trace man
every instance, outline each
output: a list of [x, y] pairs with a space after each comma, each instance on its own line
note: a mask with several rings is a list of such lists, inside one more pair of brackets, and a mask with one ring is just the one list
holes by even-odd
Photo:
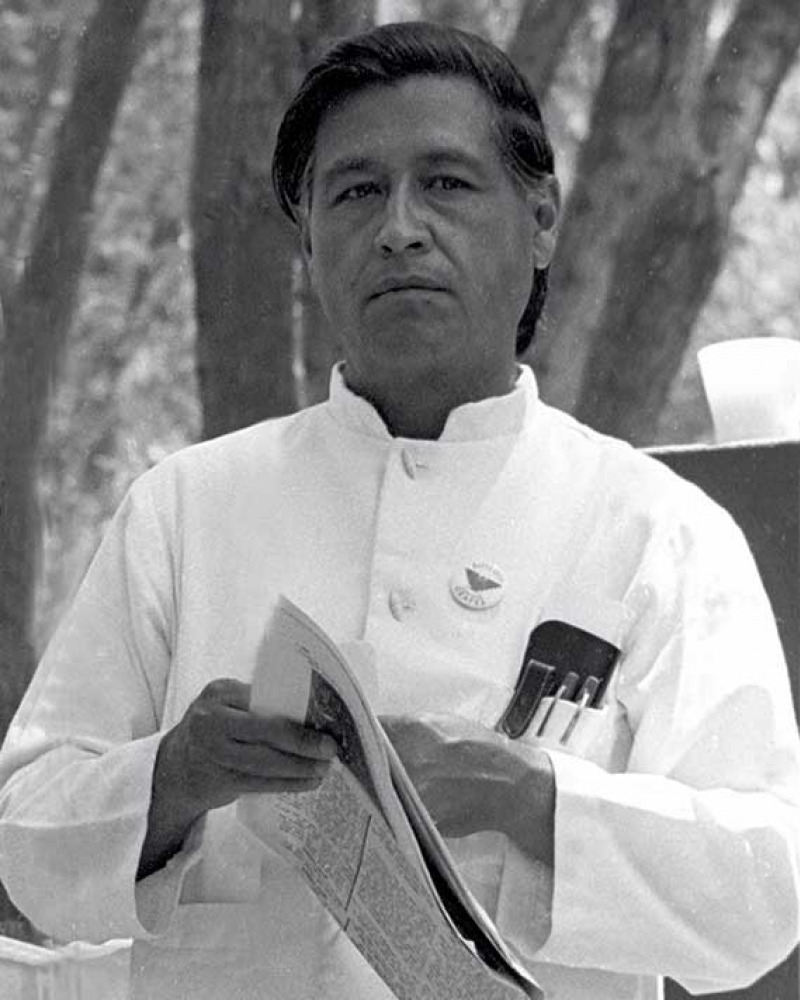
[[[340, 640], [366, 640], [377, 652], [378, 710], [472, 887], [548, 993], [562, 998], [656, 997], [662, 974], [704, 991], [750, 982], [784, 956], [798, 938], [800, 752], [784, 662], [770, 610], [743, 539], [728, 517], [695, 489], [624, 444], [599, 436], [538, 401], [533, 374], [514, 359], [534, 328], [554, 247], [559, 201], [550, 148], [530, 89], [500, 52], [475, 37], [425, 24], [386, 26], [338, 45], [308, 76], [284, 118], [273, 164], [279, 200], [298, 226], [311, 279], [343, 348], [327, 404], [185, 450], [144, 475], [126, 498], [20, 709], [1, 761], [0, 872], [11, 894], [38, 925], [59, 938], [132, 937], [135, 996], [386, 998], [390, 993], [290, 868], [246, 834], [235, 819], [239, 795], [315, 787], [336, 750], [327, 736], [249, 713], [249, 680], [269, 610], [283, 591]], [[513, 693], [530, 631], [554, 619], [622, 652], [603, 709], [590, 709], [594, 736], [579, 749], [531, 729], [513, 741], [496, 728]]]

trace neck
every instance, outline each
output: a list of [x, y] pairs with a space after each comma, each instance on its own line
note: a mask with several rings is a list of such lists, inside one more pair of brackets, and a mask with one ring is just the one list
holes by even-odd
[[453, 384], [452, 378], [440, 381], [434, 378], [421, 381], [398, 378], [388, 386], [382, 385], [379, 392], [368, 384], [362, 384], [352, 378], [346, 367], [343, 374], [350, 389], [373, 405], [394, 437], [435, 440], [441, 436], [450, 413], [459, 406], [512, 392], [519, 371], [514, 364], [513, 371], [493, 380], [482, 380], [480, 384], [470, 386], [464, 383]]

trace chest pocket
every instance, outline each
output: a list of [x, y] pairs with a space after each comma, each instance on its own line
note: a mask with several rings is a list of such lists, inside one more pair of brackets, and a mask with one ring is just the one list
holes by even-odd
[[[609, 771], [624, 770], [630, 752], [631, 736], [624, 710], [615, 698], [616, 676], [624, 651], [628, 617], [623, 603], [572, 587], [548, 599], [539, 622], [531, 632], [525, 656], [526, 664], [532, 659], [550, 667], [547, 693], [537, 701], [544, 674], [534, 666], [528, 684], [533, 700], [527, 707], [530, 720], [520, 740], [543, 746], [590, 760]], [[516, 696], [520, 700], [525, 685], [521, 685]]]

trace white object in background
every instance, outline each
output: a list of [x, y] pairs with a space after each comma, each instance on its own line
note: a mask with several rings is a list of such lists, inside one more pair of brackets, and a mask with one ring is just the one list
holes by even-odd
[[756, 337], [730, 340], [709, 345], [698, 352], [698, 361], [714, 424], [716, 442], [726, 442], [760, 439], [800, 438], [800, 341], [776, 337]]

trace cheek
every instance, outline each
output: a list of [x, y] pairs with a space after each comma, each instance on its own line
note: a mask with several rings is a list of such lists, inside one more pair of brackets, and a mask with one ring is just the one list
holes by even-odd
[[313, 254], [309, 262], [309, 274], [312, 287], [320, 299], [324, 301], [335, 297], [336, 290], [342, 286], [342, 279], [340, 275], [341, 263], [340, 256], [333, 252], [327, 244], [321, 242], [315, 245]]
[[334, 293], [351, 286], [363, 269], [357, 241], [344, 235], [326, 234], [325, 238], [317, 240], [313, 245], [314, 251], [311, 261], [314, 280], [318, 285], [326, 287]]
[[502, 203], [492, 212], [484, 212], [461, 219], [457, 238], [463, 252], [470, 260], [470, 268], [476, 281], [484, 288], [504, 291], [508, 288], [509, 282], [518, 280], [517, 275], [527, 276], [526, 282], [529, 287], [533, 264], [533, 231], [525, 213], [525, 206], [510, 206]]
[[521, 296], [527, 300], [531, 288], [535, 264], [534, 255], [533, 239], [528, 227], [519, 224], [507, 227], [496, 234], [495, 252], [490, 255], [493, 277], [497, 287], [507, 299], [512, 300]]

